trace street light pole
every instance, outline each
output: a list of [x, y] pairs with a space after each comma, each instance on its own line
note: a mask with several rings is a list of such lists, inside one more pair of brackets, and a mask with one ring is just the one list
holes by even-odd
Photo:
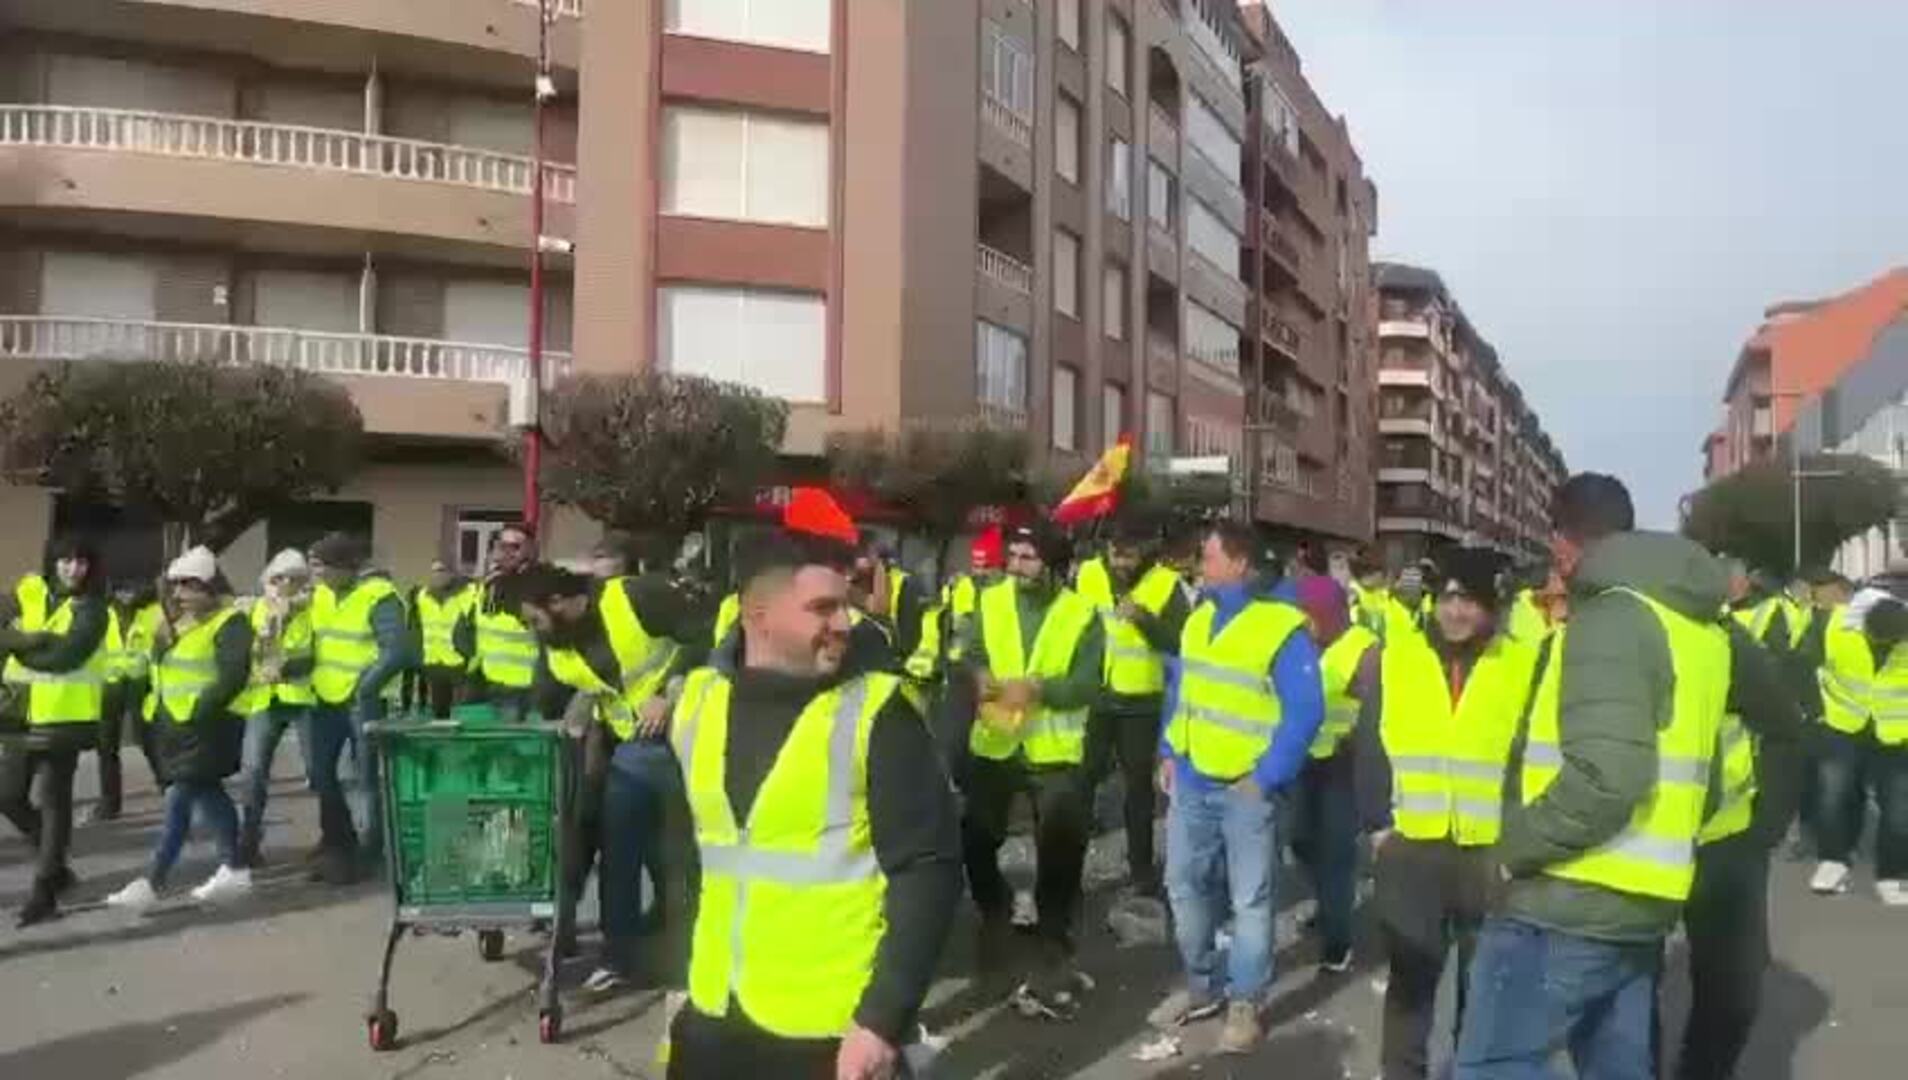
[[543, 387], [543, 361], [545, 294], [543, 250], [546, 188], [544, 151], [547, 101], [556, 94], [550, 73], [548, 36], [552, 15], [550, 0], [537, 0], [538, 44], [534, 87], [531, 186], [531, 225], [530, 300], [528, 353], [527, 422], [524, 433], [523, 520], [534, 530], [539, 526], [541, 510], [540, 473], [542, 450], [541, 413], [541, 391]]

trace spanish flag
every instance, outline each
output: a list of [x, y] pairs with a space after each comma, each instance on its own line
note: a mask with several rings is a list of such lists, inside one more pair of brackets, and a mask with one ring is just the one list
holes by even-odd
[[1093, 467], [1054, 509], [1050, 517], [1058, 524], [1074, 524], [1110, 514], [1118, 505], [1119, 487], [1128, 470], [1131, 454], [1131, 435], [1122, 435], [1118, 441], [1107, 449]]

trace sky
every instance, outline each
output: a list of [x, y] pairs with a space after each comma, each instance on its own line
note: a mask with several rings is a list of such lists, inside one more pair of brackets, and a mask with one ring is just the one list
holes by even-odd
[[1379, 229], [1372, 256], [1435, 268], [1523, 390], [1573, 470], [1613, 472], [1631, 487], [1643, 525], [1674, 527], [1679, 498], [1701, 484], [1701, 439], [1717, 423], [1727, 373], [1770, 302], [1846, 292], [1908, 257], [1908, 3], [1901, 0], [1271, 0], [1270, 7], [1298, 50], [1308, 78], [1330, 112], [1344, 115], [1379, 196]]

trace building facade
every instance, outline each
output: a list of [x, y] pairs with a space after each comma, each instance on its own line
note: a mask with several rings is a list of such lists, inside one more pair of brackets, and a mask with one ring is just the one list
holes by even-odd
[[[1908, 494], [1908, 312], [1901, 313], [1878, 335], [1869, 351], [1820, 394], [1802, 402], [1790, 437], [1799, 438], [1803, 454], [1830, 454], [1869, 457], [1891, 470]], [[1901, 566], [1908, 555], [1908, 524], [1899, 511], [1894, 519], [1845, 542], [1832, 559], [1833, 568], [1857, 582]]]
[[1539, 556], [1548, 538], [1550, 495], [1566, 476], [1566, 464], [1491, 345], [1482, 337], [1433, 270], [1382, 262], [1374, 267], [1379, 312], [1377, 540], [1386, 563], [1394, 568], [1452, 545], [1489, 547], [1517, 559]]

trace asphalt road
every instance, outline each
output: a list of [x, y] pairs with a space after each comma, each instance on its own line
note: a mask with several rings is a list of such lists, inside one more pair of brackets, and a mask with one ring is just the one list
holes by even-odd
[[[154, 835], [156, 802], [135, 755], [128, 758], [133, 791], [126, 819], [78, 832], [75, 866], [83, 881], [64, 919], [20, 933], [9, 918], [29, 884], [25, 845], [11, 835], [0, 840], [0, 906], [10, 910], [0, 937], [0, 1079], [45, 1080], [304, 1078], [582, 1078], [651, 1076], [664, 1005], [658, 992], [640, 990], [596, 1001], [570, 990], [567, 1038], [557, 1047], [537, 1043], [534, 992], [541, 942], [512, 936], [503, 962], [483, 963], [471, 938], [408, 938], [401, 945], [393, 987], [402, 1045], [386, 1055], [369, 1051], [362, 1017], [391, 908], [380, 885], [338, 891], [305, 883], [288, 864], [315, 835], [314, 806], [291, 776], [297, 765], [287, 753], [267, 848], [277, 858], [252, 898], [231, 907], [202, 911], [175, 897], [144, 919], [105, 910], [99, 900], [139, 871]], [[1375, 954], [1361, 942], [1359, 970], [1348, 976], [1320, 980], [1299, 926], [1306, 902], [1295, 898], [1281, 915], [1278, 983], [1267, 1044], [1248, 1058], [1207, 1058], [1216, 1027], [1208, 1023], [1187, 1033], [1180, 1055], [1152, 1065], [1133, 1061], [1134, 1050], [1152, 1038], [1142, 1016], [1174, 983], [1176, 960], [1166, 946], [1116, 947], [1103, 922], [1119, 861], [1117, 838], [1096, 844], [1083, 966], [1099, 983], [1082, 1018], [1065, 1026], [1025, 1020], [1000, 1007], [999, 993], [971, 977], [971, 923], [958, 928], [925, 1020], [950, 1041], [934, 1075], [959, 1078], [1279, 1077], [1283, 1080], [1376, 1076], [1380, 973], [1369, 966]], [[1767, 975], [1766, 1006], [1741, 1073], [1742, 1080], [1899, 1076], [1908, 1053], [1908, 915], [1880, 908], [1863, 877], [1849, 896], [1821, 900], [1805, 894], [1806, 867], [1781, 861], [1773, 883], [1776, 963]], [[175, 877], [178, 895], [209, 872], [207, 847], [195, 843]], [[1669, 1031], [1680, 1026], [1681, 979], [1675, 972], [1666, 991]], [[587, 958], [565, 969], [571, 988], [588, 972]]]

